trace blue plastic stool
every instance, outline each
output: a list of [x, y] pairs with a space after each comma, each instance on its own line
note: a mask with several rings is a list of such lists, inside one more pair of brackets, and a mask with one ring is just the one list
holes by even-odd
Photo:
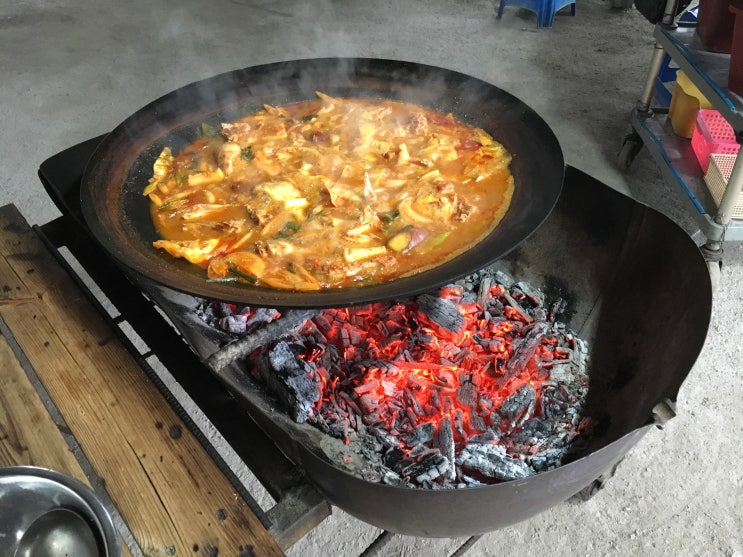
[[500, 0], [499, 10], [497, 16], [500, 19], [506, 4], [518, 6], [533, 12], [537, 15], [537, 21], [538, 27], [552, 27], [555, 13], [567, 5], [571, 4], [571, 15], [575, 17], [576, 4], [576, 0]]

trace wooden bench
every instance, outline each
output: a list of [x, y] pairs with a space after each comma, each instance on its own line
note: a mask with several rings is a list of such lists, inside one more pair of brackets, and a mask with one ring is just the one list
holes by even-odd
[[124, 555], [167, 556], [205, 556], [284, 555], [280, 545], [239, 494], [209, 453], [183, 422], [117, 336], [13, 205], [0, 208], [0, 415], [0, 466], [33, 465], [61, 471], [84, 481], [96, 491], [112, 513], [122, 539]]

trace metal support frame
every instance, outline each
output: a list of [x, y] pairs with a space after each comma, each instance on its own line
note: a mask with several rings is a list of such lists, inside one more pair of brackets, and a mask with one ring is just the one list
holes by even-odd
[[[646, 82], [641, 95], [637, 103], [637, 108], [638, 112], [645, 113], [649, 113], [655, 89], [655, 84], [659, 74], [665, 52], [663, 47], [657, 40], [654, 45], [654, 50]], [[674, 22], [678, 0], [667, 0], [666, 3], [662, 20], [662, 24], [669, 27], [675, 27]]]
[[[707, 238], [702, 250], [709, 264], [719, 265], [722, 255], [723, 243], [727, 226], [731, 221], [733, 212], [743, 190], [743, 156], [738, 156], [736, 160], [726, 188], [716, 213], [709, 218]], [[655, 87], [665, 53], [665, 49], [660, 41], [656, 40], [646, 81], [641, 94], [636, 104], [634, 120], [651, 117], [652, 113], [651, 103], [654, 95]], [[676, 27], [675, 21], [678, 0], [666, 0], [661, 26], [671, 29]], [[743, 144], [743, 134], [736, 130], [738, 143]]]

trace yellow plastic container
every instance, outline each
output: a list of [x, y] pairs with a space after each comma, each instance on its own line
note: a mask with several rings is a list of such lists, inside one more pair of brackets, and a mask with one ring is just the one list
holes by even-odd
[[669, 109], [669, 117], [674, 133], [685, 138], [691, 138], [694, 131], [697, 112], [701, 109], [709, 109], [713, 108], [711, 104], [686, 75], [683, 71], [679, 70], [676, 75], [676, 81]]

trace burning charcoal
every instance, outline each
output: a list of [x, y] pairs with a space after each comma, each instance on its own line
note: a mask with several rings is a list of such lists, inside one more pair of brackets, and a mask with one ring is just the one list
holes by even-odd
[[487, 483], [477, 480], [474, 478], [465, 474], [460, 474], [461, 479], [464, 483], [464, 487], [476, 487], [489, 485]]
[[407, 455], [417, 461], [431, 453], [437, 453], [441, 452], [436, 448], [429, 447], [425, 445], [417, 445], [408, 451]]
[[464, 438], [467, 434], [464, 428], [465, 417], [464, 413], [461, 409], [457, 409], [454, 414], [453, 426], [458, 435]]
[[381, 463], [381, 459], [382, 451], [387, 448], [380, 438], [379, 440], [374, 436], [369, 434], [366, 427], [361, 424], [356, 424], [356, 438], [359, 439], [362, 446], [362, 454], [373, 453]]
[[246, 323], [248, 330], [253, 330], [269, 323], [281, 316], [278, 310], [270, 308], [256, 308]]
[[459, 303], [463, 305], [478, 304], [477, 293], [470, 288], [464, 288], [463, 292]]
[[544, 294], [538, 289], [534, 288], [528, 283], [522, 281], [515, 284], [515, 288], [519, 290], [529, 301], [534, 307], [540, 307], [544, 305], [545, 299]]
[[461, 303], [462, 296], [465, 291], [465, 287], [460, 284], [450, 284], [439, 289], [439, 295], [441, 298], [448, 299], [457, 303]]
[[368, 427], [367, 431], [375, 437], [384, 447], [389, 448], [397, 448], [399, 444], [398, 440], [396, 436], [392, 435], [384, 429], [377, 427]]
[[413, 344], [426, 345], [436, 340], [435, 336], [428, 333], [425, 331], [421, 330], [413, 332], [410, 336], [409, 342]]
[[463, 278], [458, 280], [453, 283], [462, 287], [465, 293], [473, 292], [476, 285], [477, 279], [475, 275], [468, 275]]
[[487, 428], [487, 427], [482, 417], [477, 414], [471, 411], [468, 415], [470, 428], [474, 430], [484, 432]]
[[440, 409], [442, 413], [447, 413], [451, 412], [454, 408], [454, 401], [452, 397], [448, 396], [445, 396], [439, 400], [441, 400]]
[[378, 399], [374, 395], [368, 394], [362, 394], [359, 398], [359, 403], [362, 410], [365, 414], [370, 414], [376, 412], [378, 409]]
[[247, 315], [233, 315], [235, 314], [221, 318], [219, 321], [220, 328], [227, 332], [235, 334], [244, 334], [247, 329], [247, 323], [248, 319]]
[[321, 357], [318, 362], [319, 366], [327, 370], [331, 376], [336, 376], [342, 373], [341, 368], [341, 357], [337, 349], [334, 345], [327, 345]]
[[215, 373], [231, 363], [249, 354], [258, 348], [277, 338], [282, 334], [299, 327], [316, 314], [318, 310], [289, 310], [284, 316], [270, 323], [253, 334], [244, 337], [223, 347], [212, 354], [204, 361], [205, 365]]
[[344, 347], [348, 347], [357, 345], [361, 343], [363, 336], [363, 332], [359, 331], [359, 330], [348, 325], [346, 325], [340, 329], [343, 340]]
[[519, 430], [511, 435], [511, 439], [515, 442], [525, 443], [530, 439], [543, 439], [552, 433], [553, 427], [552, 423], [550, 421], [540, 418], [533, 418], [524, 422]]
[[347, 413], [355, 416], [361, 414], [361, 410], [352, 397], [347, 392], [340, 390], [338, 394], [342, 402], [343, 406]]
[[382, 479], [382, 483], [393, 486], [398, 487], [412, 487], [410, 483], [404, 480], [397, 474], [393, 470], [389, 470], [384, 473]]
[[407, 409], [411, 411], [412, 415], [412, 420], [416, 422], [417, 416], [424, 416], [425, 414], [415, 394], [411, 390], [407, 389], [404, 393], [404, 398], [406, 402]]
[[432, 389], [429, 393], [428, 402], [426, 406], [427, 415], [432, 415], [438, 413], [442, 409], [440, 394], [438, 390], [434, 390]]
[[464, 317], [459, 310], [459, 306], [453, 301], [429, 294], [421, 294], [416, 300], [420, 311], [435, 323], [444, 329], [454, 332], [458, 332], [464, 326]]
[[386, 474], [389, 470], [379, 464], [371, 463], [367, 463], [359, 472], [362, 479], [371, 482], [381, 482]]
[[[242, 339], [206, 362], [213, 370], [229, 363], [234, 354], [251, 355], [250, 361], [296, 417], [350, 443], [364, 463], [354, 471], [370, 481], [427, 489], [448, 489], [486, 484], [525, 476], [558, 466], [592, 430], [593, 424], [584, 420], [585, 397], [588, 391], [587, 346], [555, 318], [565, 309], [562, 300], [547, 306], [541, 291], [492, 269], [482, 269], [455, 283], [414, 299], [377, 302], [350, 308], [331, 308], [316, 312], [289, 310], [279, 319], [277, 313], [229, 305], [212, 309], [214, 324], [220, 319], [238, 322], [246, 315], [249, 323]], [[256, 319], [256, 332], [250, 332], [250, 320]]]
[[572, 383], [575, 379], [575, 371], [573, 365], [569, 363], [554, 363], [550, 371], [550, 380], [559, 383]]
[[[330, 435], [341, 440], [347, 438], [349, 433], [350, 423], [347, 418], [331, 413], [326, 413], [324, 417], [323, 424], [319, 427]], [[312, 421], [313, 425], [317, 425], [317, 421], [318, 415], [314, 415], [307, 418]]]
[[489, 444], [495, 442], [497, 442], [499, 438], [494, 431], [489, 430], [482, 433], [471, 436], [467, 439], [467, 443], [480, 443]]
[[307, 421], [322, 431], [326, 433], [330, 433], [331, 429], [326, 419], [325, 413], [317, 413], [310, 419]]
[[436, 424], [433, 422], [424, 422], [415, 428], [414, 430], [404, 437], [404, 442], [409, 446], [413, 446], [426, 443], [432, 440], [436, 431]]
[[[567, 403], [549, 395], [555, 392], [551, 390], [549, 391], [544, 391], [541, 403], [542, 409], [542, 413], [547, 419], [556, 420], [565, 414], [567, 405]], [[566, 414], [565, 419], [571, 419]]]
[[450, 465], [448, 459], [444, 456], [437, 452], [432, 452], [420, 461], [405, 468], [401, 471], [401, 476], [406, 477], [413, 478], [419, 483], [437, 478], [447, 471]]
[[507, 365], [507, 377], [521, 371], [525, 368], [527, 364], [534, 356], [538, 347], [541, 343], [542, 337], [547, 330], [547, 323], [536, 323], [520, 341], [513, 355]]
[[558, 316], [562, 314], [565, 310], [567, 305], [566, 301], [561, 298], [559, 298], [554, 301], [550, 307], [549, 316], [549, 321], [554, 322]]
[[456, 399], [462, 405], [471, 408], [476, 408], [478, 401], [478, 390], [477, 386], [470, 383], [462, 383], [457, 391]]
[[533, 470], [527, 464], [508, 455], [504, 447], [500, 445], [490, 444], [468, 444], [457, 458], [457, 462], [465, 471], [477, 472], [487, 477], [503, 481], [523, 478], [534, 474]]
[[204, 322], [213, 327], [220, 327], [219, 320], [233, 314], [233, 305], [221, 302], [202, 300], [197, 307], [196, 313]]
[[503, 402], [499, 408], [498, 411], [502, 416], [512, 422], [516, 421], [526, 413], [528, 409], [534, 405], [536, 400], [536, 390], [530, 384], [525, 384]]
[[453, 481], [456, 476], [456, 471], [454, 466], [455, 462], [455, 446], [451, 420], [449, 416], [445, 416], [439, 421], [438, 430], [435, 441], [435, 445], [447, 459], [449, 465], [446, 471], [442, 473], [446, 480]]
[[506, 290], [502, 292], [503, 299], [505, 299], [509, 307], [511, 307], [522, 320], [527, 323], [531, 323], [533, 319], [529, 314], [515, 298]]
[[547, 321], [547, 312], [544, 308], [540, 307], [539, 307], [532, 309], [532, 317], [533, 317], [535, 321]]
[[565, 455], [565, 449], [552, 448], [541, 452], [529, 458], [529, 462], [532, 468], [537, 472], [541, 472], [553, 469], [560, 466]]
[[488, 308], [490, 297], [490, 289], [493, 283], [492, 278], [488, 277], [484, 277], [481, 282], [479, 286], [477, 297], [477, 302], [480, 307], [484, 309]]
[[486, 313], [490, 316], [489, 319], [492, 320], [497, 317], [500, 318], [503, 314], [505, 310], [505, 304], [500, 300], [492, 297], [487, 307], [487, 311]]
[[505, 272], [500, 270], [493, 271], [493, 280], [498, 283], [507, 288], [514, 284], [514, 280], [509, 274]]
[[280, 341], [268, 352], [268, 365], [261, 366], [261, 372], [269, 387], [287, 406], [292, 419], [299, 423], [303, 423], [314, 414], [314, 407], [321, 397], [321, 383], [314, 366], [297, 357], [286, 342]]
[[383, 461], [386, 466], [395, 472], [400, 473], [405, 468], [414, 464], [415, 460], [411, 458], [402, 450], [399, 448], [395, 447], [388, 450], [383, 457]]
[[579, 373], [584, 374], [586, 373], [586, 365], [588, 350], [586, 342], [581, 339], [575, 338], [575, 347], [572, 356], [571, 360], [576, 366], [579, 371]]
[[434, 377], [442, 386], [447, 387], [455, 387], [456, 383], [453, 372], [448, 371], [443, 369], [439, 369], [434, 371]]
[[[327, 429], [326, 432], [337, 438], [346, 440], [348, 437], [350, 422], [342, 411], [336, 407], [335, 411], [327, 408], [321, 414], [325, 416]], [[308, 418], [308, 422], [311, 423], [315, 420], [319, 413], [319, 411]]]
[[379, 411], [376, 411], [371, 413], [365, 414], [362, 418], [362, 423], [369, 427], [373, 427], [378, 426], [383, 423], [382, 417]]
[[504, 424], [504, 420], [500, 415], [497, 410], [491, 413], [490, 418], [491, 427], [496, 431], [500, 430], [505, 429], [506, 424]]

